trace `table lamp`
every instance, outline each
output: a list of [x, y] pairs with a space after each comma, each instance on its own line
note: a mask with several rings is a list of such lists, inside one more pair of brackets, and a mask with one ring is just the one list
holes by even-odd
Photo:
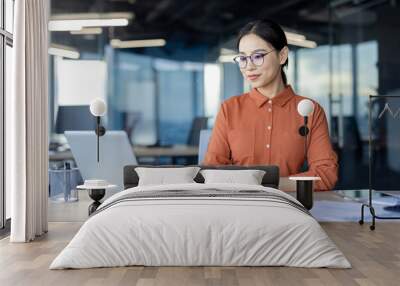
[[103, 99], [99, 98], [96, 98], [91, 102], [90, 107], [90, 111], [96, 118], [96, 127], [95, 132], [97, 136], [97, 162], [99, 162], [99, 137], [104, 135], [106, 131], [105, 127], [101, 125], [101, 117], [105, 115], [107, 111], [107, 107], [106, 104]]
[[311, 100], [307, 99], [302, 99], [299, 103], [297, 107], [298, 112], [303, 118], [304, 116], [304, 125], [299, 128], [299, 132], [301, 136], [305, 137], [305, 158], [307, 158], [307, 136], [309, 132], [309, 129], [307, 125], [308, 123], [308, 117], [314, 110], [314, 104]]
[[[297, 198], [307, 209], [311, 209], [313, 205], [313, 193], [312, 189], [313, 189], [312, 185], [314, 180], [319, 180], [319, 177], [289, 177], [289, 179], [296, 181], [296, 188]], [[308, 117], [314, 110], [314, 104], [311, 100], [307, 99], [303, 99], [298, 103], [297, 110], [300, 115], [304, 118], [304, 125], [299, 128], [299, 134], [305, 138], [305, 145], [304, 147], [305, 157], [306, 162], [307, 160], [308, 149], [307, 144], [307, 137], [310, 131], [308, 127]]]

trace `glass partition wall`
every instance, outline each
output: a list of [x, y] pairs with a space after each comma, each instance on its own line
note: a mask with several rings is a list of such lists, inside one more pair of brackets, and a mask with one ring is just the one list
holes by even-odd
[[329, 54], [330, 78], [329, 108], [331, 133], [339, 156], [340, 163], [338, 189], [368, 189], [368, 133], [369, 95], [399, 95], [400, 83], [397, 76], [397, 71], [400, 67], [400, 59], [396, 53], [399, 48], [400, 36], [396, 29], [400, 24], [400, 8], [397, 1], [361, 1], [357, 4], [353, 1], [330, 1], [329, 11], [330, 21], [330, 50]]
[[[65, 169], [65, 161], [70, 160], [70, 168], [76, 168], [73, 158], [62, 135], [65, 130], [57, 129], [57, 120], [69, 120], [60, 116], [60, 106], [70, 108], [88, 106], [93, 98], [102, 97], [108, 105], [107, 116], [101, 119], [107, 130], [125, 130], [134, 151], [136, 147], [155, 150], [159, 147], [187, 144], [190, 140], [193, 123], [196, 118], [207, 117], [210, 129], [222, 101], [232, 96], [241, 94], [249, 89], [237, 66], [224, 56], [237, 52], [234, 45], [235, 33], [229, 30], [229, 35], [220, 34], [216, 45], [208, 47], [206, 43], [184, 44], [175, 42], [178, 35], [162, 47], [134, 48], [123, 48], [112, 41], [124, 27], [103, 27], [94, 29], [85, 29], [85, 33], [65, 32], [51, 32], [52, 45], [57, 45], [68, 52], [69, 56], [51, 55], [50, 78], [50, 125], [55, 153], [50, 159], [63, 159], [54, 162], [56, 168]], [[328, 121], [332, 142], [339, 157], [339, 181], [335, 189], [367, 189], [368, 182], [368, 94], [394, 95], [398, 93], [400, 82], [396, 77], [400, 62], [397, 52], [400, 41], [396, 28], [400, 25], [398, 15], [400, 11], [396, 1], [339, 1], [301, 1], [297, 10], [290, 9], [280, 12], [297, 16], [292, 19], [273, 14], [269, 16], [276, 20], [283, 19], [281, 24], [290, 31], [296, 31], [315, 41], [316, 45], [308, 48], [290, 44], [289, 65], [287, 72], [288, 81], [297, 93], [317, 100], [324, 108]], [[52, 19], [59, 19], [71, 13], [73, 17], [88, 16], [91, 9], [100, 9], [100, 15], [109, 15], [105, 4], [100, 7], [71, 0], [71, 5], [59, 5], [53, 0]], [[69, 204], [51, 204], [60, 213], [81, 213], [80, 219], [87, 218], [86, 207], [80, 212], [71, 211], [88, 195], [80, 191], [78, 201], [73, 201]], [[140, 164], [172, 164], [172, 160], [165, 158], [154, 160], [136, 154]], [[139, 22], [143, 17], [141, 3], [136, 2], [126, 12], [134, 11]], [[76, 184], [82, 183], [83, 178], [76, 176]], [[137, 35], [125, 35], [126, 39]], [[67, 212], [63, 205], [70, 206]], [[236, 25], [238, 30], [244, 23]], [[81, 204], [87, 206], [87, 201]]]

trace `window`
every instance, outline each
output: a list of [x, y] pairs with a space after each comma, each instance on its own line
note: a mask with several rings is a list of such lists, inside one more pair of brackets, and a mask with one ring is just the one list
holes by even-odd
[[0, 229], [4, 229], [7, 220], [10, 216], [10, 194], [6, 192], [5, 172], [7, 168], [5, 168], [5, 156], [6, 138], [5, 134], [6, 128], [5, 115], [7, 100], [11, 93], [12, 54], [13, 36], [12, 34], [13, 30], [14, 10], [14, 0], [0, 0], [0, 61], [1, 65], [0, 70]]
[[356, 74], [357, 78], [358, 104], [358, 122], [362, 138], [368, 138], [368, 113], [369, 95], [378, 95], [378, 79], [379, 75], [378, 66], [378, 44], [376, 40], [371, 41], [363, 42], [357, 44], [357, 61], [356, 59], [358, 73]]
[[[160, 144], [187, 144], [192, 121], [195, 116], [202, 113], [199, 109], [197, 98], [200, 96], [199, 87], [202, 86], [201, 77], [203, 69], [203, 65], [189, 62], [183, 63], [169, 60], [155, 59], [154, 63], [157, 74], [158, 94], [158, 101], [157, 105], [158, 109], [159, 124], [158, 129], [158, 137]], [[177, 112], [177, 104], [179, 104], [179, 112]]]
[[329, 87], [329, 67], [328, 63], [329, 59], [329, 46], [320, 46], [314, 49], [299, 49], [296, 53], [298, 65], [298, 82], [297, 91], [300, 95], [312, 98], [318, 102], [323, 107], [325, 111], [329, 110], [329, 103], [328, 99]]
[[14, 11], [14, 0], [5, 0], [5, 10], [5, 30], [11, 33], [13, 33], [13, 29]]
[[205, 107], [205, 115], [209, 117], [216, 117], [221, 101], [221, 92], [220, 88], [221, 74], [221, 70], [219, 65], [213, 64], [206, 64], [204, 68], [204, 85]]

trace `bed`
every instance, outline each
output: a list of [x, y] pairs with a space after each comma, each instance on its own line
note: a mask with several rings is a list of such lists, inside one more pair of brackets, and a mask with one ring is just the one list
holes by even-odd
[[138, 186], [139, 178], [135, 170], [136, 166], [125, 166], [124, 177], [125, 190], [114, 195], [102, 203], [98, 209], [84, 224], [72, 240], [52, 262], [49, 269], [109, 267], [136, 265], [153, 266], [272, 266], [350, 268], [350, 264], [343, 254], [330, 239], [318, 223], [302, 205], [291, 196], [277, 189], [279, 182], [279, 169], [274, 166], [264, 166], [240, 167], [234, 166], [212, 167], [202, 167], [202, 169], [257, 169], [265, 171], [261, 185], [205, 183], [200, 173], [195, 178], [193, 183]]

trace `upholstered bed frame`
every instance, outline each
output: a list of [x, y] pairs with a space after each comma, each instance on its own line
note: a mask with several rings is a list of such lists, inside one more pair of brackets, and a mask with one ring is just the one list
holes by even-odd
[[[233, 170], [239, 170], [254, 169], [267, 171], [262, 180], [262, 185], [268, 187], [278, 188], [279, 184], [279, 167], [274, 165], [264, 166], [246, 166], [226, 165], [221, 166], [198, 166], [202, 169], [210, 169]], [[124, 189], [132, 188], [137, 186], [139, 181], [139, 177], [134, 169], [140, 165], [128, 165], [124, 167]], [[193, 179], [198, 183], [204, 183], [204, 179], [200, 173]], [[145, 167], [151, 168], [154, 167], [164, 167], [168, 168], [177, 167], [186, 167], [173, 165], [174, 166], [153, 166], [143, 165], [139, 167]]]
[[[317, 221], [291, 196], [281, 191], [256, 185], [240, 185], [232, 183], [207, 185], [199, 183], [204, 179], [198, 175], [196, 179], [198, 184], [177, 184], [145, 186], [120, 192], [107, 199], [89, 219], [65, 248], [50, 265], [50, 269], [137, 266], [273, 266], [351, 268], [350, 264], [343, 254], [329, 238]], [[253, 166], [249, 167], [227, 166], [203, 168], [234, 169], [259, 169], [267, 171], [262, 182], [264, 186], [277, 187], [279, 182], [279, 169], [274, 166]], [[126, 166], [124, 170], [125, 189], [138, 185], [138, 177], [134, 170], [135, 166]]]

